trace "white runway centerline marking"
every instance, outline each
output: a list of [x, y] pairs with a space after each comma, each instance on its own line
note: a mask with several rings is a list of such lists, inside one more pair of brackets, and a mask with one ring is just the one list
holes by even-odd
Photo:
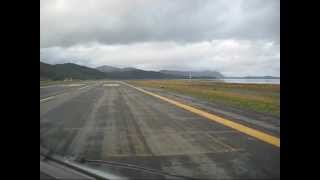
[[85, 86], [78, 89], [80, 90], [84, 89], [90, 86], [89, 85]]
[[120, 85], [118, 84], [103, 84], [103, 86], [112, 87], [116, 87]]
[[[70, 91], [66, 91], [68, 92], [63, 92], [59, 94], [54, 95], [43, 99], [40, 99], [40, 103], [46, 102], [55, 98], [58, 96], [68, 93], [70, 93]], [[89, 85], [82, 87], [77, 90], [81, 90], [89, 87]]]
[[40, 100], [40, 103], [48, 101], [55, 98], [55, 96], [51, 96]]
[[84, 84], [68, 84], [64, 86], [71, 87], [76, 87], [86, 85]]

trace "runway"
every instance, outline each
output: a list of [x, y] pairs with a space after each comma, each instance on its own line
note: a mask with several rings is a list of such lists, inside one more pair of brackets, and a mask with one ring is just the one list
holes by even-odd
[[[107, 160], [128, 163], [159, 170], [174, 174], [197, 178], [224, 179], [247, 178], [280, 178], [280, 148], [222, 124], [199, 115], [155, 97], [142, 92], [121, 82], [98, 81], [76, 86], [54, 86], [40, 89], [40, 141], [42, 145], [62, 156], [81, 157], [94, 160]], [[246, 124], [246, 126], [279, 138], [279, 133], [270, 132], [264, 127], [258, 128], [259, 124], [254, 125]], [[103, 170], [107, 167], [101, 166], [95, 167]], [[50, 99], [41, 102], [46, 98]]]

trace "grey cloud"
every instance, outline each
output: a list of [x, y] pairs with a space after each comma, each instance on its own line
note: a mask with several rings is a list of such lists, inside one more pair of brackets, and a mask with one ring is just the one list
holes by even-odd
[[280, 60], [279, 54], [280, 50], [280, 46], [278, 43], [258, 40], [254, 41], [250, 40], [213, 40], [193, 43], [181, 44], [174, 42], [150, 42], [122, 45], [105, 45], [97, 43], [93, 43], [84, 45], [78, 45], [66, 48], [58, 47], [42, 48], [41, 51], [43, 61], [54, 64], [59, 63], [71, 62], [92, 67], [103, 65], [108, 65], [120, 67], [126, 67], [128, 66], [151, 70], [171, 69], [172, 70], [217, 70], [228, 76], [251, 75], [270, 75], [279, 76]]
[[116, 0], [112, 1], [98, 0], [86, 1], [88, 0], [70, 0], [66, 1], [56, 0], [42, 0], [40, 4], [40, 35], [41, 39], [40, 44], [41, 48], [56, 46], [70, 46], [95, 42], [102, 44], [123, 44], [144, 42], [167, 41], [174, 41], [180, 43], [186, 43], [220, 39], [256, 40], [259, 39], [278, 41], [279, 37], [279, 0], [235, 0], [231, 1], [219, 0], [156, 0], [152, 1], [144, 0]]
[[254, 75], [280, 75], [280, 2], [276, 0], [235, 0], [229, 1], [221, 0], [108, 0], [40, 0], [40, 44], [41, 60], [52, 64], [70, 62], [92, 67], [107, 65], [122, 67], [129, 66], [150, 70], [170, 69], [175, 70], [217, 70], [229, 76]]

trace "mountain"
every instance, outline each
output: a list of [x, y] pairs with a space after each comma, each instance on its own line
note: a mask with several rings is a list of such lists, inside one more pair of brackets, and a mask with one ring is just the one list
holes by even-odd
[[181, 78], [180, 76], [172, 75], [170, 75], [155, 71], [147, 71], [131, 67], [121, 68], [114, 67], [104, 65], [106, 66], [102, 66], [95, 68], [98, 70], [105, 73], [108, 78], [115, 79], [155, 79], [174, 78]]
[[[168, 79], [189, 78], [189, 72], [179, 71], [169, 71], [165, 70], [161, 71], [147, 71], [135, 68], [130, 67], [124, 68], [120, 68], [109, 66], [102, 66], [95, 68], [90, 68], [85, 66], [81, 66], [76, 64], [70, 63], [51, 65], [46, 63], [40, 62], [40, 80], [45, 80], [49, 79], [54, 80], [60, 80], [72, 78], [73, 79], [89, 80], [90, 79]], [[202, 71], [200, 72], [191, 72], [192, 78], [217, 78], [224, 77], [220, 73], [213, 71]]]
[[121, 71], [121, 68], [114, 67], [105, 65], [104, 66], [100, 66], [96, 68], [98, 70], [104, 72], [116, 72]]
[[223, 78], [224, 76], [220, 73], [216, 71], [178, 71], [166, 70], [162, 70], [159, 72], [170, 75], [182, 76], [186, 78], [189, 78], [190, 74], [192, 78]]
[[145, 70], [141, 70], [136, 68], [131, 67], [121, 68], [111, 66], [103, 65], [105, 66], [100, 66], [96, 68], [98, 70], [102, 72], [119, 72], [134, 71], [143, 71]]
[[120, 70], [122, 71], [109, 72], [105, 72], [105, 73], [108, 78], [115, 79], [167, 79], [180, 78], [180, 77], [172, 75], [164, 74], [159, 72], [153, 71], [148, 71], [132, 68], [124, 68]]
[[127, 68], [122, 68], [121, 70], [122, 72], [129, 71], [143, 71], [145, 70], [141, 70], [136, 68], [130, 67], [125, 67]]
[[105, 73], [99, 71], [95, 69], [71, 63], [61, 64], [52, 65], [41, 62], [40, 63], [40, 79], [42, 80], [47, 79], [58, 80], [62, 80], [67, 78], [78, 79], [86, 80], [91, 79], [101, 79], [106, 77]]
[[155, 79], [176, 78], [180, 78], [177, 76], [169, 75], [154, 71], [146, 71], [134, 68], [118, 68], [110, 66], [101, 66], [95, 69], [71, 63], [60, 64], [52, 65], [46, 63], [40, 62], [40, 80], [45, 80], [49, 79], [54, 80], [61, 80], [69, 78], [76, 79], [86, 80], [93, 79], [147, 79]]
[[51, 79], [51, 76], [52, 78], [55, 74], [53, 67], [51, 65], [41, 62], [40, 63], [40, 80], [46, 80]]

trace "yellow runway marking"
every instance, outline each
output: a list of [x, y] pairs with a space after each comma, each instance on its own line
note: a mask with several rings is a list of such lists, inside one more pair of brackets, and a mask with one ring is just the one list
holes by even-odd
[[156, 94], [137, 87], [131, 85], [123, 82], [121, 82], [131, 87], [144, 93], [160, 99], [177, 106], [184, 109], [211, 120], [226, 126], [233, 129], [237, 130], [243, 133], [256, 138], [260, 140], [278, 147], [280, 147], [280, 138], [279, 138], [254, 129], [224, 118], [218, 116], [201, 110], [179, 102]]

